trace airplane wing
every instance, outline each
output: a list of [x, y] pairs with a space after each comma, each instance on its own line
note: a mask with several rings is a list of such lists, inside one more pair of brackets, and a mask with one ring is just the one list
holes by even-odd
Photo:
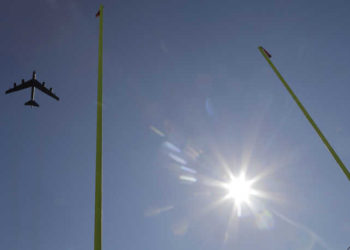
[[57, 100], [59, 100], [59, 96], [58, 98], [53, 92], [52, 94], [52, 88], [50, 88], [50, 90], [45, 87], [44, 84], [42, 84], [36, 80], [35, 81], [34, 86], [38, 89], [45, 93], [46, 94], [52, 97]]
[[16, 86], [15, 84], [14, 87], [9, 89], [5, 92], [6, 94], [21, 90], [32, 86], [32, 80], [30, 80], [28, 81]]

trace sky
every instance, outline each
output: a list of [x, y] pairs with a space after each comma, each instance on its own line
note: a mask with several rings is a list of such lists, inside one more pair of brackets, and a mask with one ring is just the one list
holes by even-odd
[[[350, 119], [348, 115], [350, 85], [349, 14], [350, 3], [346, 1], [207, 1], [156, 1], [105, 1], [104, 7], [103, 102], [103, 249], [201, 250], [226, 249], [294, 250], [345, 249], [350, 246], [350, 183], [258, 50], [261, 45], [272, 55], [271, 59], [309, 112], [345, 164], [350, 164]], [[94, 17], [101, 3], [92, 1], [35, 0], [31, 1], [3, 0], [0, 19], [1, 43], [0, 51], [1, 81], [0, 114], [1, 161], [0, 172], [0, 240], [3, 249], [68, 250], [93, 250], [98, 39], [98, 20]], [[230, 175], [239, 176], [243, 171], [249, 180], [257, 180], [251, 185], [260, 195], [251, 196], [249, 204], [243, 203], [239, 214], [232, 199], [225, 199], [227, 190], [216, 184], [230, 182]], [[5, 96], [6, 90], [23, 79], [30, 80], [33, 70], [37, 70], [37, 80], [46, 82], [60, 98], [59, 102], [37, 91], [35, 98], [41, 108], [32, 108], [22, 105], [30, 99], [30, 89]]]

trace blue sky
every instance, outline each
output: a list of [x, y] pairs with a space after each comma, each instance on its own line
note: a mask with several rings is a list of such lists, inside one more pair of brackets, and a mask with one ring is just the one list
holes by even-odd
[[[348, 1], [104, 1], [104, 34], [103, 178], [103, 249], [202, 249], [345, 249], [349, 246], [350, 222], [350, 199], [349, 182], [257, 49], [262, 44], [272, 55], [272, 60], [308, 110], [346, 165], [350, 163], [349, 101], [350, 61], [348, 28], [350, 23]], [[95, 145], [96, 127], [98, 21], [95, 17], [99, 3], [92, 1], [5, 1], [0, 19], [2, 86], [0, 130], [1, 143], [0, 192], [2, 201], [0, 208], [0, 241], [4, 249], [69, 250], [93, 249]], [[251, 197], [251, 208], [243, 204], [241, 217], [232, 212], [233, 201], [218, 202], [227, 192], [212, 184], [213, 180], [224, 182], [229, 180], [224, 165], [236, 176], [245, 168], [247, 178], [262, 177], [253, 187], [265, 193], [265, 197]], [[7, 95], [3, 94], [15, 82], [30, 78], [33, 70], [37, 71], [38, 81], [44, 81], [62, 99], [58, 102], [37, 92], [36, 101], [41, 105], [39, 110], [22, 105], [30, 98], [30, 90]]]

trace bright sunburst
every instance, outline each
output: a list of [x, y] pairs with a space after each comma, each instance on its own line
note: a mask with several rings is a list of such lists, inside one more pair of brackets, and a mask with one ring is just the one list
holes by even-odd
[[230, 183], [227, 184], [228, 196], [228, 198], [232, 198], [234, 200], [237, 205], [241, 205], [244, 202], [249, 202], [250, 194], [251, 196], [251, 184], [250, 182], [246, 180], [244, 175], [242, 175], [238, 177], [233, 177]]
[[225, 200], [231, 199], [234, 203], [237, 214], [239, 217], [241, 214], [241, 209], [243, 204], [251, 205], [250, 204], [250, 197], [255, 194], [254, 193], [252, 186], [253, 181], [252, 180], [248, 180], [246, 179], [244, 174], [241, 174], [237, 177], [231, 175], [231, 178], [230, 182], [224, 184], [224, 186], [227, 191], [227, 193], [224, 199]]

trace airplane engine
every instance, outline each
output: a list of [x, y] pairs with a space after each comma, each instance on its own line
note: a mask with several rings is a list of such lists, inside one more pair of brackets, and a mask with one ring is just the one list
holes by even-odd
[[52, 92], [52, 88], [50, 88], [49, 91]]
[[43, 81], [42, 86], [45, 86], [45, 82], [44, 83]]
[[16, 83], [14, 83], [13, 86], [16, 87]]
[[22, 85], [24, 83], [24, 79], [22, 79]]

